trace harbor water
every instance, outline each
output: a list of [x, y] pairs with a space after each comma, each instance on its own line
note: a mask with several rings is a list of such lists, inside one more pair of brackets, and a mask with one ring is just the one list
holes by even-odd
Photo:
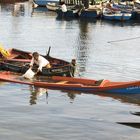
[[[50, 55], [59, 58], [69, 61], [76, 58], [77, 64], [76, 77], [81, 77], [94, 79], [98, 80], [103, 79], [107, 79], [113, 81], [127, 81], [140, 80], [140, 23], [135, 21], [125, 22], [109, 22], [104, 20], [88, 19], [58, 19], [55, 12], [51, 12], [46, 9], [41, 7], [33, 8], [31, 2], [23, 2], [25, 3], [7, 4], [0, 4], [0, 42], [6, 49], [15, 48], [33, 52], [36, 51], [45, 55], [50, 45], [51, 49]], [[140, 112], [140, 94], [111, 94], [107, 93], [93, 94], [57, 90], [53, 90], [33, 87], [27, 85], [23, 85], [5, 82], [0, 82], [0, 140], [81, 140], [140, 140], [140, 129], [120, 124], [117, 122], [134, 122], [140, 123], [140, 117], [132, 114], [131, 112]]]

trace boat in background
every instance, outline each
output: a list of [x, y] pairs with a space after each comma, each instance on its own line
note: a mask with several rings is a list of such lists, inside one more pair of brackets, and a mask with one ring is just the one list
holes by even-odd
[[57, 15], [57, 18], [74, 18], [78, 17], [78, 9], [74, 10], [75, 9], [68, 9], [67, 12], [63, 12], [61, 9], [57, 9], [56, 11]]
[[49, 3], [53, 3], [51, 2], [55, 3], [59, 3], [59, 0], [33, 0], [33, 3], [34, 7], [38, 6], [42, 6], [47, 7], [45, 6]]
[[47, 9], [51, 11], [55, 11], [61, 7], [58, 3], [49, 2], [49, 4], [48, 2], [46, 6], [47, 8]]
[[79, 17], [82, 18], [96, 18], [100, 15], [96, 12], [98, 11], [93, 9], [94, 10], [86, 9], [85, 9], [83, 10], [79, 13]]
[[103, 18], [107, 20], [112, 20], [123, 21], [127, 21], [131, 19], [132, 15], [131, 13], [124, 13], [120, 11], [116, 11], [112, 12], [110, 9], [106, 8], [104, 8], [103, 13]]

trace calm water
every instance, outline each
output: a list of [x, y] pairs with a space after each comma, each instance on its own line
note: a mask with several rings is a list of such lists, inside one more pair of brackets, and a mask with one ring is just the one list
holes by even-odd
[[[78, 65], [77, 72], [77, 76], [98, 79], [109, 79], [115, 81], [122, 81], [139, 80], [140, 78], [140, 29], [140, 24], [136, 22], [125, 23], [90, 20], [86, 21], [80, 20], [58, 20], [55, 13], [50, 12], [43, 8], [32, 9], [32, 7], [28, 2], [14, 5], [0, 5], [0, 43], [6, 48], [16, 48], [31, 51], [37, 51], [43, 54], [45, 54], [50, 45], [51, 47], [51, 55], [57, 57], [71, 61], [71, 59], [76, 58]], [[130, 112], [140, 112], [140, 95], [130, 95], [102, 94], [98, 95], [94, 94], [76, 93], [66, 91], [39, 89], [29, 86], [10, 83], [6, 83], [0, 82], [0, 140], [80, 140], [140, 140], [140, 129], [123, 125], [117, 124], [117, 122], [140, 122], [140, 117], [132, 115]]]

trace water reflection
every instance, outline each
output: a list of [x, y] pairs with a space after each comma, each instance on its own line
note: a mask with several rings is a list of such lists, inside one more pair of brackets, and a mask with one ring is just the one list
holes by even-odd
[[132, 20], [124, 22], [117, 21], [103, 20], [98, 20], [101, 26], [102, 25], [107, 25], [107, 24], [111, 26], [116, 26], [120, 27], [133, 26], [140, 25], [140, 21], [134, 20]]
[[13, 9], [12, 14], [14, 16], [24, 16], [25, 14], [25, 5], [21, 3], [16, 3], [18, 4], [13, 5]]
[[47, 16], [52, 17], [56, 16], [56, 12], [52, 11], [50, 11], [45, 7], [37, 7], [33, 8], [35, 7], [31, 7], [32, 11], [31, 9], [31, 16], [38, 15], [43, 15]]
[[35, 87], [33, 86], [28, 87], [30, 88], [30, 91], [31, 93], [29, 102], [31, 106], [32, 105], [37, 104], [37, 99], [44, 94], [46, 94], [46, 100], [48, 98], [48, 94], [47, 90], [48, 89]]
[[0, 7], [0, 11], [4, 13], [6, 12], [7, 13], [11, 13], [12, 15], [13, 16], [17, 16], [15, 17], [21, 16], [25, 16], [25, 13], [28, 11], [29, 7], [28, 8], [27, 3], [15, 3], [13, 4], [1, 4]]
[[89, 46], [88, 41], [90, 38], [89, 33], [88, 22], [84, 21], [86, 22], [83, 21], [82, 23], [80, 20], [79, 25], [79, 32], [76, 42], [77, 42], [76, 49], [76, 58], [78, 65], [79, 63], [79, 68], [78, 72], [81, 73], [82, 71], [82, 73], [86, 71], [86, 65], [88, 60], [88, 56]]
[[124, 103], [130, 103], [140, 105], [140, 94], [115, 94], [111, 93], [113, 94], [109, 93], [103, 93], [99, 95], [106, 97], [110, 97], [116, 100], [118, 100]]
[[[66, 95], [68, 98], [70, 102], [70, 103], [74, 103], [75, 100], [77, 95], [89, 94], [95, 96], [95, 95], [101, 97], [102, 99], [111, 98], [119, 101], [123, 103], [127, 103], [139, 105], [140, 107], [140, 94], [122, 94], [116, 93], [118, 94], [114, 93], [115, 94], [111, 93], [85, 93], [78, 91], [61, 90], [60, 90], [60, 92], [65, 93], [66, 93]], [[46, 94], [46, 101], [48, 104], [48, 99], [49, 101], [48, 97], [49, 93], [47, 89], [43, 88], [36, 87], [32, 86], [30, 86], [30, 90], [31, 94], [30, 99], [30, 105], [37, 104], [37, 101], [39, 97], [45, 94]], [[53, 90], [52, 87], [51, 89]]]
[[67, 92], [67, 96], [69, 97], [70, 101], [70, 103], [73, 103], [76, 97], [76, 93], [74, 92]]

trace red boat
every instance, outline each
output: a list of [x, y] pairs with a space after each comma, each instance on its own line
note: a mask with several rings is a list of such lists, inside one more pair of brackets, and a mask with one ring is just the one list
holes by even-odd
[[68, 90], [85, 92], [92, 93], [104, 92], [109, 93], [122, 93], [122, 94], [126, 93], [139, 94], [140, 92], [140, 81], [122, 82], [112, 82], [108, 80], [95, 80], [80, 78], [65, 77], [55, 76], [52, 77], [53, 82], [48, 82], [42, 81], [44, 82], [38, 81], [33, 81], [33, 82], [22, 80], [19, 77], [19, 75], [15, 75], [11, 73], [1, 72], [0, 75], [0, 80], [5, 81], [17, 83], [23, 84], [32, 85], [39, 87], [55, 89]]

